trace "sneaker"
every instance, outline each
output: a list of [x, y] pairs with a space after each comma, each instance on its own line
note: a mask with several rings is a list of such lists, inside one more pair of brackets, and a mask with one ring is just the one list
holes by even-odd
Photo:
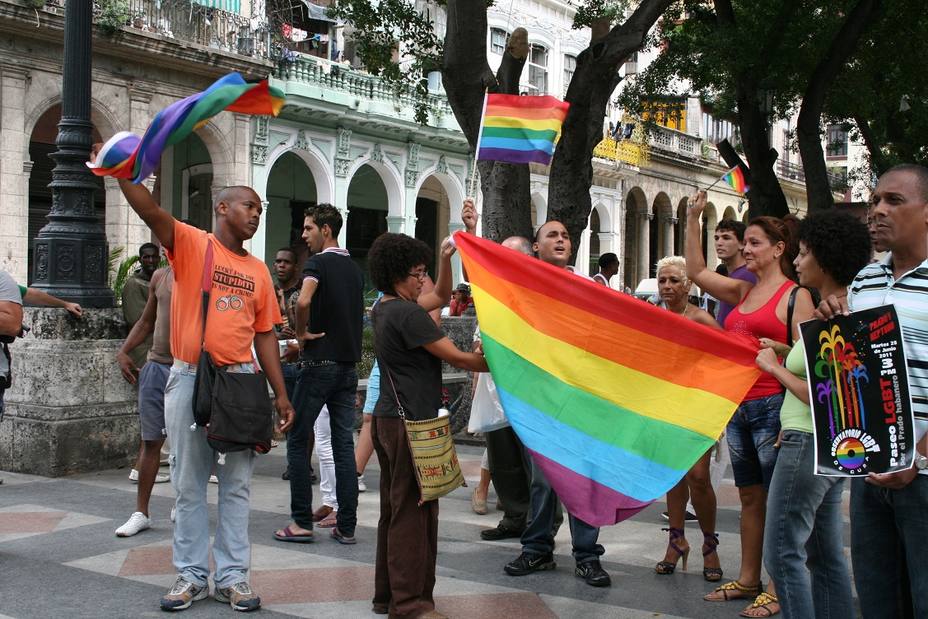
[[599, 560], [594, 559], [592, 560], [577, 564], [575, 571], [576, 576], [583, 579], [588, 585], [596, 587], [606, 587], [611, 585], [611, 579], [607, 572], [602, 568]]
[[353, 545], [357, 543], [356, 537], [352, 536], [347, 536], [340, 531], [337, 527], [333, 527], [331, 535], [333, 539], [341, 544], [346, 545]]
[[[688, 510], [685, 513], [685, 522], [693, 522], [698, 520], [697, 516]], [[669, 512], [664, 510], [661, 514], [662, 518], [669, 521]]]
[[170, 514], [170, 520], [172, 523], [175, 522], [176, 518], [176, 507], [172, 506]]
[[256, 610], [260, 608], [261, 602], [260, 597], [254, 593], [247, 581], [241, 581], [226, 588], [216, 587], [214, 595], [214, 599], [219, 602], [230, 604], [232, 609], [237, 611], [248, 612]]
[[115, 534], [119, 537], [131, 537], [142, 531], [150, 528], [151, 524], [150, 518], [141, 512], [134, 512], [126, 522], [120, 527], [116, 529]]
[[194, 601], [198, 601], [206, 598], [209, 592], [208, 585], [198, 586], [185, 580], [183, 576], [178, 576], [172, 588], [161, 598], [160, 605], [161, 609], [165, 611], [177, 611], [189, 608]]
[[219, 482], [218, 477], [215, 475], [210, 475], [209, 479], [209, 483], [216, 484], [220, 483]]
[[521, 531], [501, 526], [494, 527], [496, 528], [483, 530], [479, 533], [482, 540], [489, 541], [497, 541], [514, 538], [520, 538], [523, 532]]
[[358, 489], [359, 493], [362, 493], [367, 491], [367, 487], [363, 474], [359, 475], [358, 476]]
[[504, 569], [506, 573], [512, 576], [520, 576], [527, 575], [536, 571], [551, 570], [556, 568], [556, 564], [551, 553], [539, 555], [522, 552], [518, 558], [505, 565]]

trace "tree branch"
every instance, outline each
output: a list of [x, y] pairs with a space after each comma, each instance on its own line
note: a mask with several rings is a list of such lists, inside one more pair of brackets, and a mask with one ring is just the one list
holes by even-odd
[[888, 158], [883, 153], [882, 146], [868, 120], [860, 116], [855, 116], [854, 120], [860, 134], [870, 154], [870, 163], [873, 174], [882, 175], [890, 166]]
[[861, 37], [882, 6], [880, 0], [859, 0], [850, 13], [832, 40], [827, 50], [810, 77], [802, 101], [797, 123], [797, 137], [805, 175], [809, 210], [827, 208], [833, 205], [834, 200], [828, 177], [825, 156], [821, 142], [821, 117], [828, 92], [848, 59], [853, 54]]

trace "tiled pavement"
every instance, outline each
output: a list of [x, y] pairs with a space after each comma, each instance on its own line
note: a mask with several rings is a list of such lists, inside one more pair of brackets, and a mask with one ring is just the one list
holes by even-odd
[[[135, 488], [127, 479], [127, 470], [115, 470], [54, 480], [2, 472], [5, 482], [0, 487], [0, 617], [131, 617], [162, 616], [157, 601], [174, 579], [170, 549], [172, 492], [169, 484], [156, 485], [152, 504], [154, 527], [132, 538], [116, 538], [113, 532], [133, 511]], [[663, 503], [655, 504], [630, 521], [602, 530], [600, 541], [606, 548], [603, 564], [614, 580], [611, 589], [592, 589], [574, 576], [567, 526], [557, 534], [557, 570], [519, 578], [507, 577], [501, 567], [520, 553], [517, 541], [481, 542], [478, 531], [495, 525], [500, 514], [476, 515], [470, 509], [470, 488], [461, 488], [441, 502], [436, 608], [450, 616], [472, 619], [494, 618], [601, 617], [736, 617], [744, 603], [710, 604], [700, 598], [712, 586], [702, 580], [698, 527], [689, 527], [694, 550], [688, 572], [658, 577], [652, 567], [663, 555], [667, 535], [661, 531]], [[264, 601], [263, 615], [323, 618], [375, 617], [371, 612], [374, 548], [378, 510], [376, 457], [366, 475], [371, 491], [360, 495], [358, 546], [342, 546], [327, 538], [324, 530], [315, 544], [285, 544], [273, 540], [272, 530], [287, 523], [289, 487], [279, 476], [285, 466], [282, 447], [258, 460], [252, 491], [252, 584]], [[738, 563], [738, 526], [737, 493], [729, 481], [719, 491], [720, 552], [726, 575], [736, 576]], [[477, 481], [481, 452], [476, 447], [460, 446], [459, 453], [470, 485]], [[229, 607], [206, 599], [184, 612], [183, 617], [229, 616]], [[217, 487], [210, 485], [210, 502], [215, 505]]]

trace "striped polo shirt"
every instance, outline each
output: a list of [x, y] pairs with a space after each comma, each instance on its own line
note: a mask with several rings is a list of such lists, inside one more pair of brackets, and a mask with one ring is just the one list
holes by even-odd
[[[859, 272], [851, 285], [848, 296], [848, 305], [852, 312], [888, 304], [894, 305], [902, 327], [903, 345], [906, 356], [909, 386], [915, 420], [916, 443], [928, 432], [928, 259], [896, 280], [893, 275], [891, 252], [887, 254], [881, 261], [867, 265]], [[920, 471], [925, 475], [928, 471]]]

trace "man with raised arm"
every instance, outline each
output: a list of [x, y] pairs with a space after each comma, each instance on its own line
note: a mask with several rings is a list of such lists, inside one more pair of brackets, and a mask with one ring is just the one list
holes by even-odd
[[[244, 250], [243, 243], [256, 233], [263, 208], [259, 196], [248, 186], [232, 186], [221, 190], [215, 200], [216, 230], [213, 235], [175, 220], [168, 211], [162, 209], [145, 186], [119, 178], [120, 188], [135, 212], [148, 225], [167, 252], [175, 277], [171, 310], [171, 350], [174, 361], [165, 390], [165, 424], [172, 447], [171, 477], [177, 496], [172, 560], [178, 573], [174, 586], [161, 598], [161, 609], [171, 611], [182, 610], [209, 595], [209, 521], [206, 492], [209, 477], [214, 465], [219, 480], [218, 519], [213, 547], [215, 598], [242, 612], [259, 609], [261, 600], [248, 583], [250, 548], [248, 533], [250, 484], [255, 454], [250, 450], [227, 453], [224, 464], [217, 466], [217, 455], [207, 442], [206, 430], [194, 424], [192, 400], [201, 346], [209, 352], [214, 362], [229, 372], [252, 373], [258, 371], [252, 353], [252, 346], [273, 390], [280, 431], [287, 431], [295, 415], [284, 386], [274, 325], [282, 321], [269, 271], [264, 263]], [[207, 324], [204, 334], [201, 301], [202, 280], [210, 281]], [[212, 245], [213, 264], [205, 279], [207, 245]], [[97, 146], [90, 161], [96, 158]]]

